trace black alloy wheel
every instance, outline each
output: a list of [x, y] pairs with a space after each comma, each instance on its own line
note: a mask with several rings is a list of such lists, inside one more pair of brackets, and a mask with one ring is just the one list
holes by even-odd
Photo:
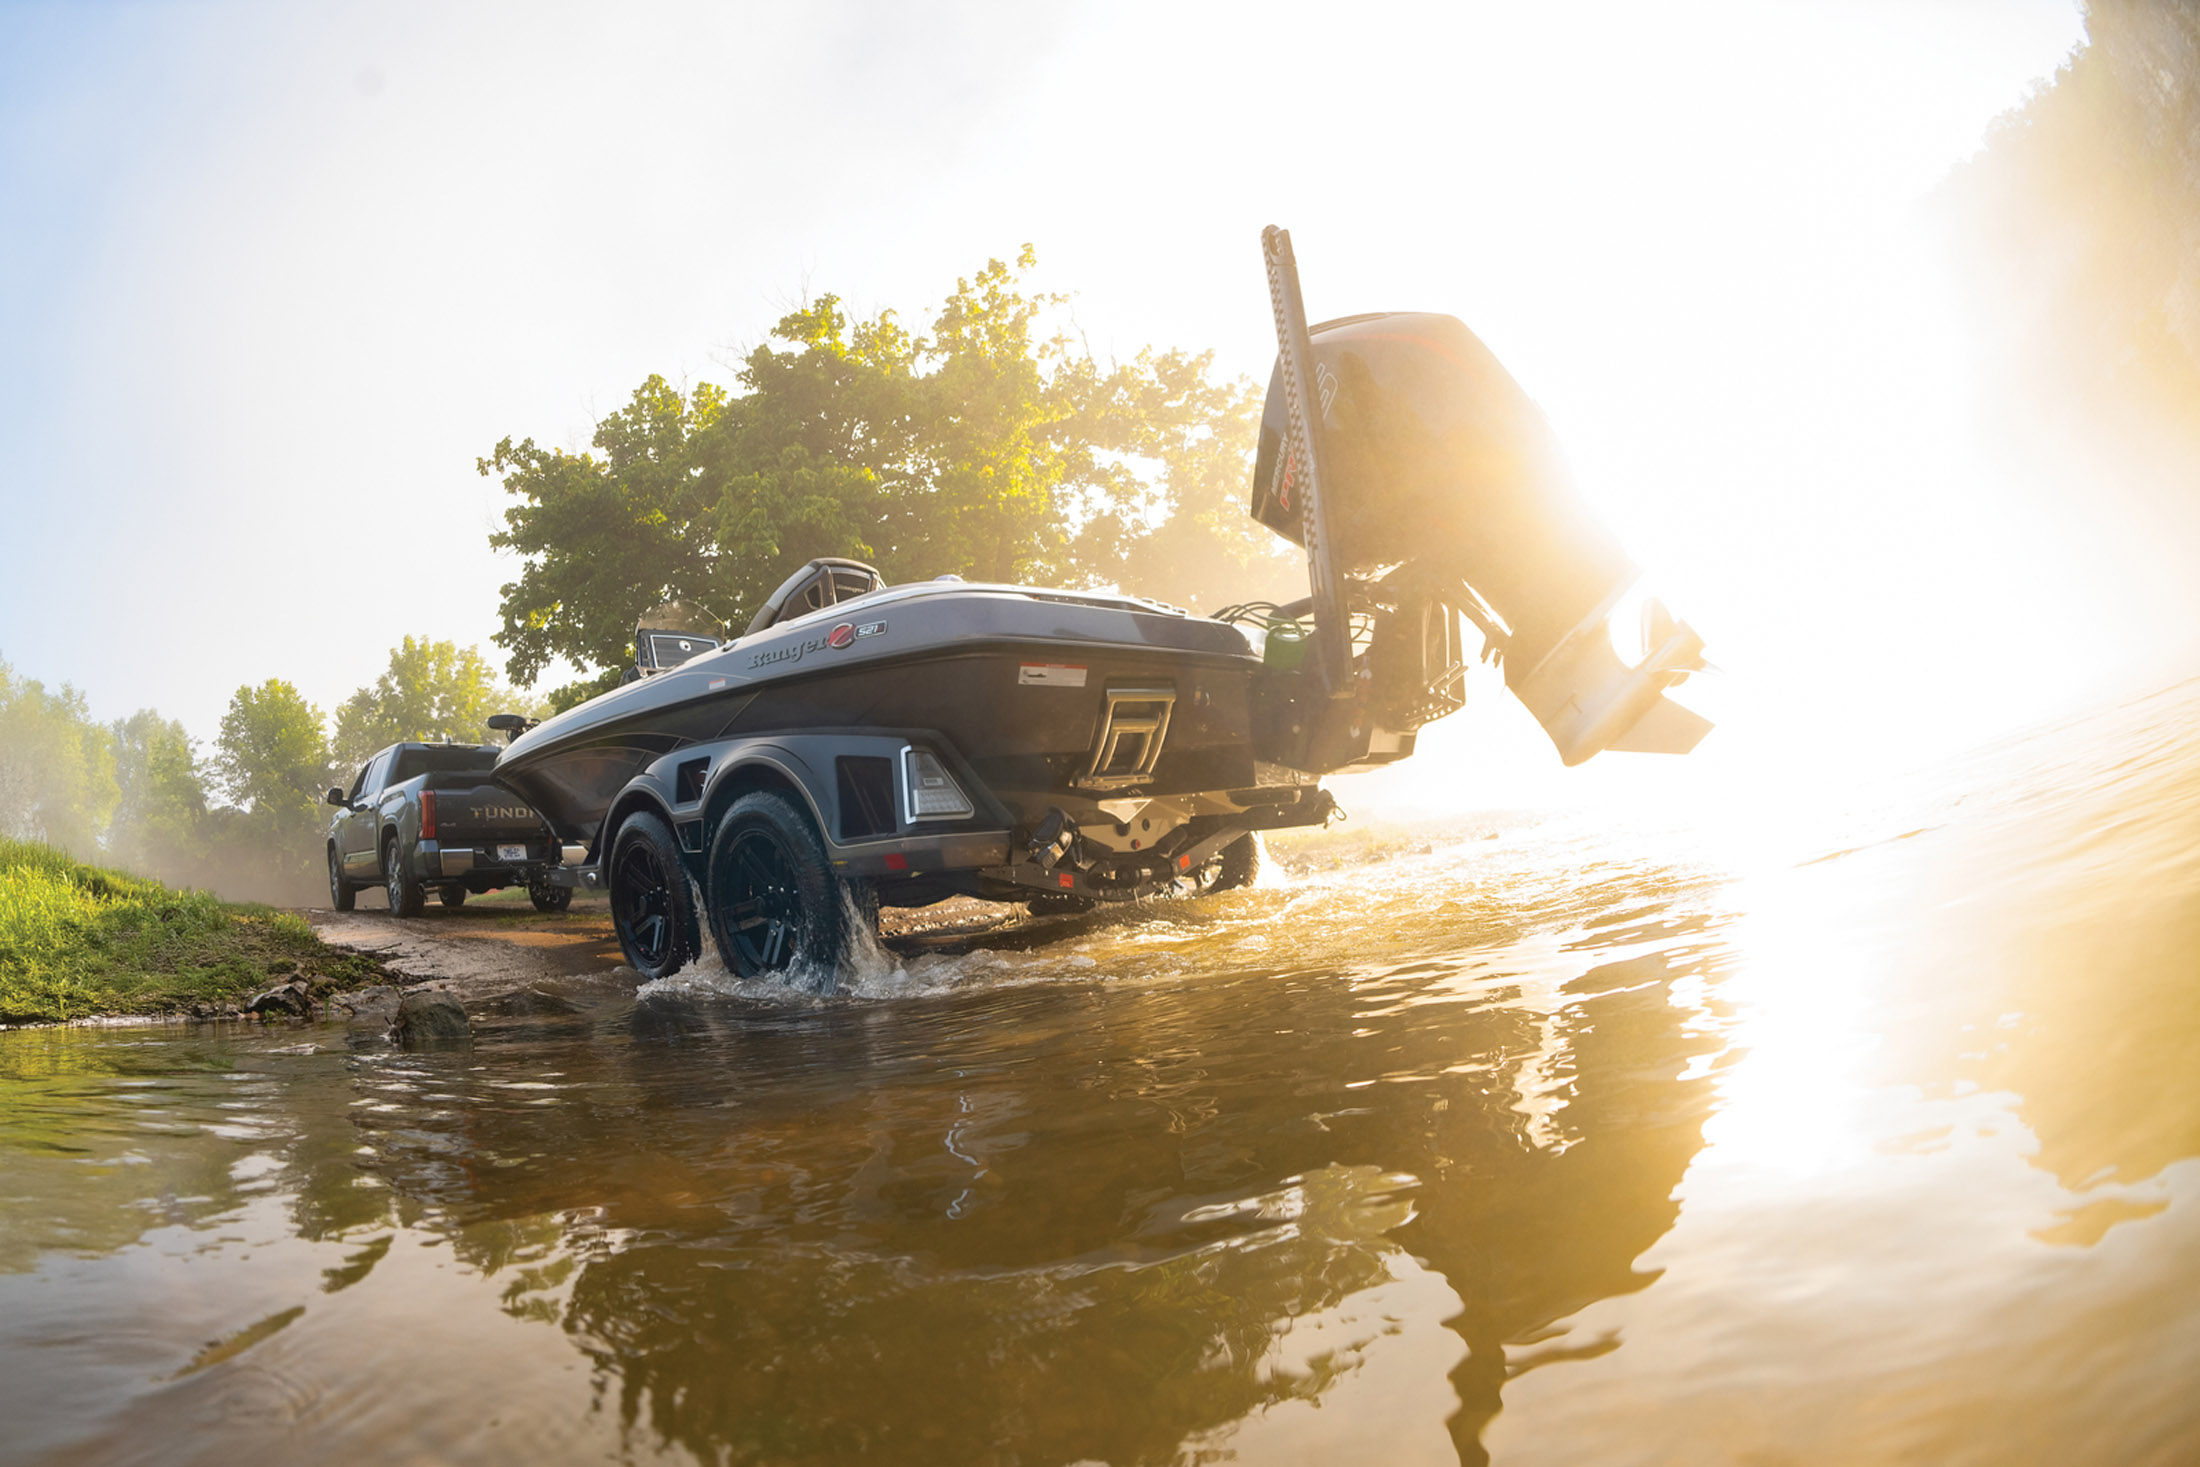
[[671, 830], [659, 816], [642, 812], [626, 819], [611, 844], [609, 891], [614, 928], [629, 965], [649, 980], [670, 976], [700, 952], [700, 940], [689, 881]]
[[356, 901], [356, 892], [352, 884], [343, 877], [341, 858], [335, 845], [331, 844], [327, 849], [330, 896], [333, 909], [340, 912], [354, 911]]
[[786, 971], [798, 963], [813, 964], [824, 970], [821, 992], [834, 989], [851, 940], [851, 927], [840, 881], [832, 875], [823, 847], [806, 814], [780, 794], [759, 791], [740, 798], [727, 810], [712, 841], [706, 872], [707, 905], [712, 935], [726, 966], [742, 978]]
[[569, 907], [572, 895], [572, 888], [557, 886], [538, 880], [527, 887], [530, 900], [537, 912], [550, 913], [563, 912]]
[[390, 911], [393, 915], [406, 918], [419, 917], [423, 911], [425, 894], [423, 885], [410, 871], [402, 858], [400, 842], [393, 836], [385, 843], [383, 851], [385, 883]]
[[439, 898], [444, 908], [456, 910], [464, 906], [468, 893], [467, 887], [456, 885], [444, 885], [439, 892]]

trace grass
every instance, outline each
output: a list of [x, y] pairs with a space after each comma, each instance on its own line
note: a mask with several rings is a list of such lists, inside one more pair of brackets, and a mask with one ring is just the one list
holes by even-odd
[[205, 892], [173, 889], [155, 881], [76, 861], [60, 850], [34, 843], [0, 840], [0, 1024], [59, 1022], [97, 1016], [178, 1014], [219, 1011], [277, 983], [304, 977], [317, 994], [387, 980], [375, 961], [324, 944], [303, 919], [265, 906], [224, 902]]

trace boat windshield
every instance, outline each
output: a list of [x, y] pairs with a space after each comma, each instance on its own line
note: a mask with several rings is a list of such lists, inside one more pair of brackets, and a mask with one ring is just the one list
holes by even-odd
[[645, 632], [648, 668], [653, 671], [663, 671], [717, 648], [720, 644], [712, 638], [687, 633], [650, 630]]

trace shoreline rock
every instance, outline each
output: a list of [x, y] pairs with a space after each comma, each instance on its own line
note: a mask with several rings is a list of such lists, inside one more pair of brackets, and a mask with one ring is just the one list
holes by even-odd
[[401, 1048], [412, 1050], [461, 1047], [471, 1043], [471, 1025], [464, 1007], [454, 995], [439, 989], [415, 989], [405, 993], [396, 1008], [390, 1036]]

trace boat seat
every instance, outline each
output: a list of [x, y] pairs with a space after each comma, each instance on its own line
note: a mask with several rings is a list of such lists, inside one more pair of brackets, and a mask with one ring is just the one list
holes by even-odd
[[878, 571], [865, 563], [841, 558], [815, 558], [787, 579], [764, 603], [744, 634], [752, 636], [780, 622], [787, 621], [882, 588], [886, 584]]

